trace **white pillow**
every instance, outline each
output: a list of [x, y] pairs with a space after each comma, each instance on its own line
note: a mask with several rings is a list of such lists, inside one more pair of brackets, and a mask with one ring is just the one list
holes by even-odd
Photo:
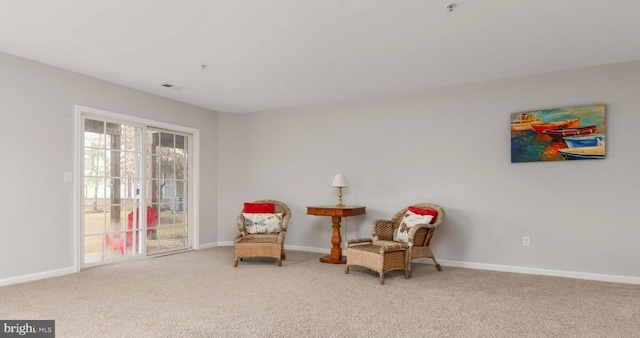
[[243, 213], [245, 220], [245, 227], [248, 233], [253, 234], [278, 233], [282, 230], [281, 226], [283, 215], [283, 213]]
[[421, 215], [414, 213], [411, 211], [407, 211], [401, 220], [399, 228], [394, 232], [394, 240], [399, 242], [408, 243], [408, 234], [410, 229], [414, 226], [418, 224], [429, 224], [433, 219], [433, 215]]

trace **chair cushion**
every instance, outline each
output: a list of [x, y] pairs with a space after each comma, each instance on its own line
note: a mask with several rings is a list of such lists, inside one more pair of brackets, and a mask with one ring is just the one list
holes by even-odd
[[245, 220], [245, 225], [246, 231], [251, 234], [279, 233], [282, 229], [281, 225], [283, 216], [283, 213], [242, 213]]
[[273, 203], [255, 203], [245, 202], [243, 212], [246, 213], [275, 213], [275, 204]]
[[418, 224], [430, 224], [434, 217], [431, 215], [421, 215], [408, 210], [404, 215], [396, 232], [394, 232], [394, 240], [404, 243], [408, 243], [408, 234], [410, 229], [414, 226]]
[[238, 243], [245, 244], [255, 244], [259, 243], [262, 244], [269, 243], [274, 244], [278, 244], [278, 234], [249, 234], [241, 238]]
[[430, 215], [434, 217], [430, 223], [430, 225], [434, 223], [437, 217], [438, 213], [436, 210], [431, 209], [427, 209], [410, 206], [409, 205], [408, 210], [414, 213], [421, 215]]

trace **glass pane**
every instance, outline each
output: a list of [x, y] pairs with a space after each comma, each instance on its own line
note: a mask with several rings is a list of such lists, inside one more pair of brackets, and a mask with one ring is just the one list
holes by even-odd
[[[160, 215], [160, 210], [162, 210], [162, 207], [160, 203], [148, 203], [147, 205], [152, 208], [156, 210], [156, 215]], [[158, 223], [156, 220], [156, 224]]]
[[150, 204], [156, 204], [160, 203], [160, 194], [162, 187], [162, 183], [158, 180], [150, 180], [147, 189], [147, 203]]
[[100, 121], [90, 120], [85, 120], [84, 127], [84, 145], [88, 147], [105, 148], [104, 122]]
[[187, 139], [185, 136], [179, 135], [175, 135], [175, 147], [176, 149], [185, 150], [187, 149]]
[[139, 203], [138, 199], [140, 198], [140, 179], [135, 179], [128, 177], [130, 178], [125, 178], [121, 179], [122, 189], [121, 193], [124, 200], [125, 199], [127, 204]]
[[174, 171], [175, 169], [175, 163], [174, 158], [167, 156], [162, 156], [160, 157], [159, 158], [159, 166], [160, 166], [159, 170], [160, 176], [159, 174], [157, 178], [162, 179], [174, 179], [175, 177]]
[[186, 210], [183, 210], [186, 208], [186, 204], [179, 204], [179, 207], [184, 209], [175, 212], [174, 214], [175, 220], [175, 224], [188, 224], [188, 222]]
[[132, 152], [108, 151], [106, 153], [107, 158], [106, 165], [106, 172], [108, 177], [135, 177], [137, 171], [139, 171], [141, 159], [141, 154]]
[[174, 215], [173, 213], [166, 211], [164, 211], [160, 213], [159, 225], [160, 223], [161, 227], [163, 225], [168, 225], [175, 224]]
[[[147, 225], [148, 229], [154, 228], [158, 226], [159, 222], [159, 219], [161, 214], [159, 205], [150, 205], [146, 208], [148, 209], [147, 220]], [[155, 236], [155, 231], [154, 234]]]
[[122, 191], [121, 178], [110, 178], [106, 180], [108, 185], [107, 192], [107, 205], [119, 205], [123, 203], [122, 194], [121, 196]]
[[124, 140], [122, 149], [129, 151], [141, 151], [140, 146], [140, 142], [141, 128], [130, 126], [123, 126]]
[[161, 147], [174, 148], [174, 135], [172, 134], [166, 133], [162, 133], [161, 131], [160, 136], [160, 145]]
[[166, 250], [185, 247], [188, 243], [188, 235], [187, 226], [183, 225], [176, 226], [162, 226], [157, 229], [157, 235], [155, 239], [150, 239], [147, 241], [148, 251]]
[[102, 210], [96, 211], [89, 209], [90, 210], [85, 209], [84, 214], [84, 235], [100, 234], [104, 232], [104, 225], [106, 214], [106, 212]]
[[186, 155], [181, 153], [180, 152], [176, 152], [174, 160], [175, 161], [176, 179], [185, 179], [188, 177], [187, 166], [187, 162]]
[[120, 124], [112, 123], [106, 123], [106, 141], [105, 148], [110, 149], [121, 149], [123, 141], [122, 127]]
[[159, 145], [159, 132], [151, 131], [147, 130], [147, 150], [148, 154], [156, 154], [158, 145]]
[[159, 161], [158, 157], [154, 155], [155, 156], [148, 156], [147, 167], [146, 167], [148, 179], [158, 179], [160, 175], [159, 174]]
[[[132, 236], [131, 244], [128, 248], [126, 255], [128, 256], [133, 255], [138, 255], [142, 253], [141, 240], [143, 239], [140, 237], [142, 232], [140, 231], [134, 231], [132, 232], [127, 232], [127, 234]], [[135, 252], [133, 251], [133, 247], [135, 243]]]
[[[185, 225], [174, 225], [176, 226], [171, 226], [170, 233], [172, 234], [172, 238], [177, 239], [179, 240], [187, 237], [187, 229]], [[167, 230], [167, 235], [169, 232], [169, 230]]]
[[183, 246], [185, 246], [189, 245], [188, 238], [189, 240], [188, 231], [188, 227], [185, 223], [185, 225], [183, 225], [180, 231], [176, 233], [176, 235], [179, 239], [181, 236], [182, 240]]
[[140, 213], [140, 208], [136, 208], [127, 214], [127, 228], [130, 229], [139, 229], [141, 226], [142, 217], [145, 216]]
[[104, 177], [106, 173], [107, 162], [106, 164], [106, 153], [104, 149], [94, 148], [85, 148], [84, 153], [84, 174], [87, 176]]
[[88, 207], [95, 211], [99, 210], [103, 210], [103, 206], [105, 205], [106, 183], [104, 178], [85, 177], [84, 184], [84, 189], [85, 203], [84, 201], [85, 209]]
[[[119, 256], [128, 256], [137, 255], [141, 253], [140, 246], [140, 231], [128, 231], [124, 232], [118, 233], [113, 233], [107, 234], [107, 248], [115, 250]], [[113, 252], [107, 249], [107, 253], [109, 256], [109, 258], [113, 258]], [[133, 249], [134, 245], [136, 247], [134, 253]]]
[[142, 169], [141, 164], [141, 153], [129, 152], [125, 152], [122, 154], [121, 165], [122, 169], [121, 170], [121, 177], [134, 177], [142, 174], [140, 171]]
[[111, 177], [122, 177], [126, 172], [126, 170], [123, 170], [123, 165], [126, 164], [123, 160], [123, 155], [120, 151], [110, 150], [106, 152], [106, 159], [105, 164], [106, 170], [106, 176]]
[[119, 205], [109, 206], [109, 212], [108, 212], [105, 220], [106, 224], [106, 231], [108, 232], [123, 231], [127, 229], [128, 220], [127, 216], [131, 211], [133, 207], [130, 205], [121, 206]]
[[92, 236], [85, 236], [84, 241], [84, 263], [93, 263], [102, 261], [104, 257], [103, 253], [104, 239], [104, 235], [100, 235]]

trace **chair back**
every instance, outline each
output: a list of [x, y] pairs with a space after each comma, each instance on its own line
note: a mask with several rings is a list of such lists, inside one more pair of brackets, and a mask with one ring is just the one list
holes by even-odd
[[[146, 220], [148, 229], [155, 227], [158, 220], [157, 211], [153, 208], [147, 205]], [[127, 229], [129, 230], [133, 229], [134, 217], [134, 213], [136, 217], [140, 212], [140, 210], [138, 207], [135, 211], [131, 211], [128, 215], [127, 225]], [[139, 229], [142, 225], [137, 222], [137, 216], [135, 221], [136, 225], [136, 229]]]
[[[273, 203], [275, 208], [275, 213], [282, 213], [283, 215], [282, 223], [281, 225], [282, 231], [286, 231], [288, 226], [289, 220], [291, 216], [291, 211], [289, 207], [284, 203], [280, 201], [276, 200], [258, 200], [251, 203]], [[244, 207], [242, 211], [239, 215], [237, 223], [238, 230], [242, 233], [246, 233], [245, 223], [246, 224], [244, 217], [242, 213], [244, 212]]]
[[[436, 228], [442, 224], [445, 218], [445, 212], [443, 208], [436, 204], [432, 203], [419, 203], [419, 204], [410, 205], [417, 208], [433, 210], [437, 211], [437, 215], [435, 220], [431, 224], [433, 228], [422, 228], [416, 231], [414, 237], [414, 242], [413, 242], [415, 246], [428, 246], [432, 235]], [[408, 209], [408, 206], [395, 214], [392, 220], [393, 231], [399, 227], [402, 220], [404, 216]]]

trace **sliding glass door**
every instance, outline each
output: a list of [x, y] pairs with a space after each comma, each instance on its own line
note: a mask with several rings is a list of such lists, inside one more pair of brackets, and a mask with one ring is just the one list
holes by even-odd
[[189, 176], [188, 137], [177, 133], [159, 129], [147, 128], [147, 204], [157, 211], [159, 218], [152, 235], [147, 241], [147, 249], [148, 253], [163, 252], [186, 248], [190, 245], [189, 240], [188, 211], [189, 199]]
[[191, 229], [188, 215], [191, 183], [189, 175], [190, 164], [189, 147], [191, 135], [172, 131], [104, 119], [98, 116], [82, 116], [82, 188], [81, 195], [82, 265], [86, 266], [143, 255], [157, 254], [186, 249], [191, 246]]
[[140, 211], [140, 191], [142, 179], [142, 128], [123, 124], [91, 119], [84, 119], [84, 162], [83, 195], [84, 263], [88, 264], [142, 254], [141, 235], [144, 220]]

